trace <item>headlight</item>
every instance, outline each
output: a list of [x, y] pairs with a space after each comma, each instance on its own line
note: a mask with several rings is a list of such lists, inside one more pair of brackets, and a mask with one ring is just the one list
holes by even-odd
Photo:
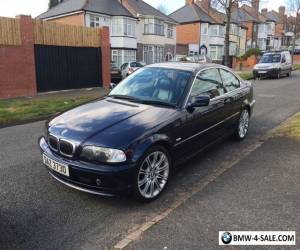
[[83, 149], [81, 153], [81, 157], [85, 159], [90, 161], [103, 162], [114, 163], [125, 162], [126, 160], [126, 156], [124, 152], [120, 150], [114, 149], [106, 148], [95, 146], [84, 146]]

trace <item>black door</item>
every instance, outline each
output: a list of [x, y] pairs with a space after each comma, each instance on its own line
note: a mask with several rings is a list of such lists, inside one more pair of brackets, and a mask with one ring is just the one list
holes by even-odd
[[220, 132], [222, 131], [222, 123], [226, 116], [224, 108], [225, 106], [222, 96], [225, 92], [219, 73], [217, 69], [209, 69], [201, 72], [196, 78], [192, 87], [188, 102], [191, 102], [195, 96], [204, 95], [209, 95], [211, 99], [209, 106], [196, 108], [191, 111], [185, 110], [183, 114], [184, 118], [180, 128], [177, 133], [176, 137], [178, 141], [176, 145], [176, 156], [185, 155], [191, 153], [195, 153], [217, 139], [221, 136]]
[[72, 47], [55, 46], [35, 45], [35, 60], [36, 68], [37, 88], [38, 92], [52, 91], [61, 90], [82, 88], [97, 87], [102, 86], [101, 79], [101, 52], [100, 48]]

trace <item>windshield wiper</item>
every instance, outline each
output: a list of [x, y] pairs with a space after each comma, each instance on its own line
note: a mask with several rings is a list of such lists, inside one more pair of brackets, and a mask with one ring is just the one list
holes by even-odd
[[175, 104], [167, 103], [162, 101], [154, 100], [139, 100], [143, 103], [146, 104], [150, 104], [164, 106], [175, 108], [176, 106]]
[[108, 97], [109, 97], [117, 99], [121, 99], [133, 101], [142, 101], [138, 98], [126, 95], [108, 95]]

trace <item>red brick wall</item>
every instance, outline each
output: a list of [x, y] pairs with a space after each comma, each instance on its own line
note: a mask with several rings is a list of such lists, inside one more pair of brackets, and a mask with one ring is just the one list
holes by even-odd
[[255, 64], [257, 64], [257, 60], [258, 61], [256, 56], [252, 55], [244, 61], [241, 61], [235, 57], [233, 58], [233, 62], [232, 66], [233, 70], [239, 71], [244, 70], [252, 70]]
[[33, 25], [31, 17], [27, 16], [20, 16], [21, 36], [22, 46], [6, 46], [0, 45], [0, 99], [12, 98], [22, 96], [32, 96], [36, 95], [36, 89], [35, 66], [34, 58], [33, 35]]
[[300, 55], [294, 55], [293, 60], [293, 62], [299, 64], [300, 62]]
[[[36, 75], [35, 69], [34, 48], [33, 22], [30, 16], [20, 16], [21, 40], [21, 46], [0, 45], [0, 99], [5, 99], [26, 96], [34, 96], [37, 94]], [[104, 88], [108, 88], [111, 81], [110, 78], [110, 67], [111, 55], [109, 37], [109, 31], [108, 27], [102, 27], [101, 32], [100, 40], [102, 55], [102, 60], [101, 64], [102, 74], [102, 83]]]
[[101, 38], [100, 45], [101, 43], [102, 61], [101, 65], [102, 69], [102, 79], [103, 87], [108, 89], [111, 82], [110, 68], [111, 58], [110, 40], [109, 29], [108, 27], [103, 27], [102, 29], [101, 27], [101, 31], [100, 40]]

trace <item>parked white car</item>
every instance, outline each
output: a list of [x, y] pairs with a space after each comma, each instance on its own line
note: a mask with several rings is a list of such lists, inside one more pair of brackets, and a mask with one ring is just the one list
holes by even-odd
[[253, 72], [254, 79], [258, 77], [275, 77], [279, 79], [281, 76], [285, 75], [290, 76], [292, 69], [292, 61], [291, 56], [289, 51], [279, 51], [277, 52], [268, 52], [264, 53], [258, 64], [257, 63], [254, 67]]
[[141, 63], [137, 62], [126, 62], [128, 63], [124, 63], [121, 67], [122, 76], [123, 80], [125, 78], [134, 72], [138, 69], [144, 67]]

